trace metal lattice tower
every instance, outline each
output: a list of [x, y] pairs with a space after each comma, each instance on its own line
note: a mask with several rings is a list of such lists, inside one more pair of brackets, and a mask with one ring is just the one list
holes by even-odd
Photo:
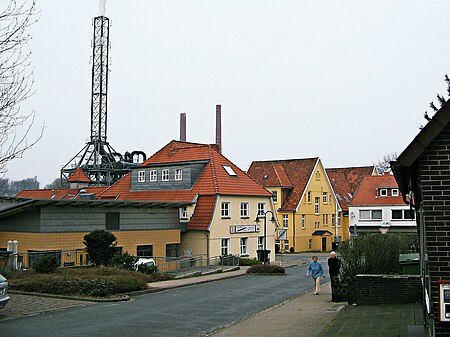
[[115, 151], [107, 141], [107, 102], [108, 80], [109, 70], [108, 66], [109, 54], [109, 31], [110, 23], [108, 18], [104, 14], [104, 2], [100, 1], [100, 16], [94, 17], [94, 30], [93, 43], [91, 101], [91, 122], [90, 139], [79, 153], [70, 160], [61, 170], [61, 178], [66, 179], [74, 172], [76, 168], [81, 167], [95, 185], [102, 186], [108, 186], [115, 182], [128, 172], [130, 167], [138, 165], [132, 161], [136, 158], [145, 160], [145, 153], [139, 151], [135, 151], [131, 153], [126, 152], [124, 157], [119, 153]]

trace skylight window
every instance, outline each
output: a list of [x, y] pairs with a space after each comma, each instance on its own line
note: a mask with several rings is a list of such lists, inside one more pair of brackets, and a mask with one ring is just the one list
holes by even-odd
[[228, 174], [230, 176], [237, 176], [237, 175], [231, 167], [227, 165], [222, 165], [225, 170]]

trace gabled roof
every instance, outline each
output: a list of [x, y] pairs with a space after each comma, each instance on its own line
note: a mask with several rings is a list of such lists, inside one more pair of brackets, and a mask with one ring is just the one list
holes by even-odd
[[67, 182], [77, 182], [92, 183], [92, 181], [85, 173], [82, 169], [81, 167], [77, 167], [73, 173], [68, 177]]
[[435, 115], [431, 119], [406, 148], [398, 157], [396, 161], [391, 162], [391, 166], [402, 193], [406, 196], [410, 191], [410, 181], [414, 174], [415, 169], [414, 165], [418, 159], [436, 138], [450, 122], [450, 104], [448, 100]]
[[[187, 163], [195, 161], [205, 161], [206, 165], [191, 190], [168, 190], [146, 191], [131, 191], [131, 179], [129, 174], [117, 182], [102, 194], [100, 198], [116, 198], [120, 200], [167, 200], [192, 201], [196, 195], [228, 195], [261, 196], [271, 197], [271, 193], [256, 182], [225, 157], [217, 151], [216, 145], [192, 143], [176, 141], [172, 141], [144, 162], [141, 166], [148, 166], [166, 164]], [[229, 175], [223, 166], [229, 166], [235, 173], [235, 175]]]
[[393, 189], [398, 189], [398, 186], [393, 175], [386, 174], [379, 176], [366, 176], [361, 183], [353, 199], [352, 206], [359, 206], [382, 205], [404, 205], [401, 195], [397, 196], [378, 196], [378, 190], [382, 188]]
[[373, 175], [372, 174], [374, 170], [374, 166], [366, 166], [362, 167], [333, 168], [326, 169], [326, 172], [329, 178], [331, 184], [336, 195], [337, 201], [343, 211], [347, 211], [348, 207], [352, 200], [360, 184], [365, 176]]
[[65, 188], [63, 189], [50, 189], [28, 190], [24, 190], [16, 194], [16, 196], [21, 198], [38, 199], [80, 199], [80, 192], [82, 193], [99, 195], [107, 189], [106, 187], [86, 187], [88, 188], [76, 189]]
[[266, 161], [253, 161], [248, 171], [248, 174], [259, 183], [266, 187], [289, 187], [291, 191], [283, 202], [281, 209], [284, 210], [295, 210], [297, 207], [300, 201], [315, 167], [319, 160], [319, 157], [314, 158], [284, 160]]

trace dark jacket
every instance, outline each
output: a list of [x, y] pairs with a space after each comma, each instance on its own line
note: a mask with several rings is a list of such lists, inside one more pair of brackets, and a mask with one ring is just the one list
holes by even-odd
[[328, 260], [329, 273], [330, 277], [337, 276], [339, 275], [340, 268], [341, 264], [341, 262], [336, 256], [335, 258], [331, 257]]

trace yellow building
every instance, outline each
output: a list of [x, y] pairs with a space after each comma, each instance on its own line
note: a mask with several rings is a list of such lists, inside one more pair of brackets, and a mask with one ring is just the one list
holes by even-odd
[[338, 242], [344, 241], [348, 240], [350, 235], [349, 230], [349, 207], [358, 188], [365, 176], [370, 175], [377, 175], [376, 170], [374, 166], [366, 166], [362, 167], [332, 168], [326, 170], [328, 176], [335, 193], [338, 210], [337, 222], [338, 226]]
[[332, 187], [320, 159], [316, 158], [252, 162], [248, 174], [272, 193], [279, 223], [282, 228], [278, 233], [278, 241], [280, 249], [284, 251], [293, 249], [297, 252], [306, 251], [330, 251], [336, 236], [336, 222], [338, 211]]

